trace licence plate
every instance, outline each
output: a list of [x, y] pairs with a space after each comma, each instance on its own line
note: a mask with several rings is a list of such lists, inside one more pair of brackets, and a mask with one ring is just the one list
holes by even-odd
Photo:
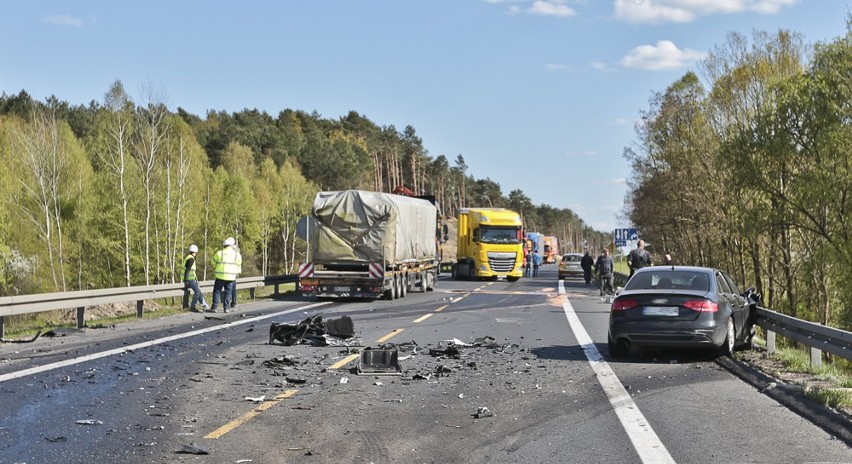
[[334, 287], [334, 291], [339, 292], [346, 292], [350, 291], [350, 288], [348, 287]]
[[679, 315], [679, 307], [643, 307], [643, 315], [650, 316], [666, 316], [670, 317]]

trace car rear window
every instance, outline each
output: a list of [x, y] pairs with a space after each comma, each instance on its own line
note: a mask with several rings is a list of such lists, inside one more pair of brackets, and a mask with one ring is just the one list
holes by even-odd
[[562, 260], [566, 262], [578, 262], [581, 260], [581, 256], [577, 255], [564, 255]]
[[643, 272], [635, 275], [630, 279], [625, 287], [625, 290], [677, 290], [681, 289], [703, 291], [709, 291], [709, 277], [707, 273], [691, 271], [672, 271], [662, 267], [660, 271]]

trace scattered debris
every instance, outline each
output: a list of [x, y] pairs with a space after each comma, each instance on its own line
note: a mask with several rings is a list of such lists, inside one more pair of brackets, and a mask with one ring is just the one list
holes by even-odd
[[306, 379], [302, 377], [285, 377], [286, 381], [292, 384], [303, 384], [307, 382], [307, 379]]
[[349, 378], [348, 377], [342, 377], [339, 383], [342, 384], [347, 384], [349, 380]]
[[250, 397], [248, 396], [244, 397], [244, 400], [249, 401], [256, 403], [261, 403], [265, 401], [265, 395], [262, 395], [258, 397]]
[[476, 412], [477, 413], [472, 414], [473, 417], [478, 419], [480, 418], [493, 417], [493, 413], [486, 407], [479, 407]]
[[67, 442], [67, 438], [64, 436], [60, 436], [56, 437], [45, 437], [46, 440], [52, 443], [63, 442]]
[[292, 356], [287, 355], [287, 356], [273, 358], [273, 359], [263, 361], [262, 364], [264, 367], [276, 369], [287, 369], [298, 364]]
[[79, 425], [101, 425], [104, 423], [103, 422], [99, 420], [95, 420], [87, 419], [85, 420], [76, 420], [75, 423]]
[[361, 352], [361, 357], [357, 369], [357, 373], [362, 374], [389, 375], [401, 375], [402, 370], [398, 360], [398, 350], [396, 347], [389, 349], [384, 349], [368, 347]]
[[460, 351], [453, 345], [452, 345], [444, 349], [429, 349], [429, 354], [434, 357], [447, 357], [449, 358], [460, 359], [461, 355]]
[[193, 444], [188, 445], [184, 444], [181, 449], [175, 452], [175, 454], [183, 454], [204, 455], [208, 455], [209, 451], [205, 449], [198, 447]]
[[350, 316], [343, 316], [337, 319], [323, 320], [321, 314], [304, 319], [297, 324], [281, 323], [271, 323], [269, 335], [269, 345], [276, 341], [288, 346], [303, 343], [319, 346], [325, 346], [337, 343], [329, 338], [349, 339], [354, 336], [354, 324]]

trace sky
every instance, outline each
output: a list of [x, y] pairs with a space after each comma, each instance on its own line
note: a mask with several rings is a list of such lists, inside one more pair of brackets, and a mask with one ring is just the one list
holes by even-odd
[[112, 83], [120, 79], [131, 96], [142, 102], [153, 88], [173, 111], [180, 107], [203, 118], [209, 110], [233, 112], [254, 108], [276, 116], [283, 108], [315, 112], [328, 119], [339, 118], [354, 110], [380, 126], [414, 127], [430, 157], [445, 155], [452, 163], [462, 154], [470, 175], [499, 183], [505, 196], [519, 188], [536, 204], [571, 209], [587, 224], [602, 232], [630, 226], [623, 214], [630, 168], [622, 153], [636, 142], [635, 124], [653, 97], [689, 71], [700, 72], [699, 62], [733, 31], [750, 37], [754, 31], [776, 32], [783, 29], [802, 34], [806, 42], [827, 42], [844, 35], [851, 6], [846, 0], [345, 0], [220, 1], [0, 0], [0, 93], [12, 95], [24, 90], [38, 101], [54, 96], [73, 105], [102, 100]]

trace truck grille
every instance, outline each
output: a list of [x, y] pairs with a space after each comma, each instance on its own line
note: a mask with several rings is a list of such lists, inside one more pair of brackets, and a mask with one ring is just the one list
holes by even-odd
[[489, 266], [493, 272], [511, 272], [514, 268], [517, 253], [511, 252], [490, 252], [488, 255]]

